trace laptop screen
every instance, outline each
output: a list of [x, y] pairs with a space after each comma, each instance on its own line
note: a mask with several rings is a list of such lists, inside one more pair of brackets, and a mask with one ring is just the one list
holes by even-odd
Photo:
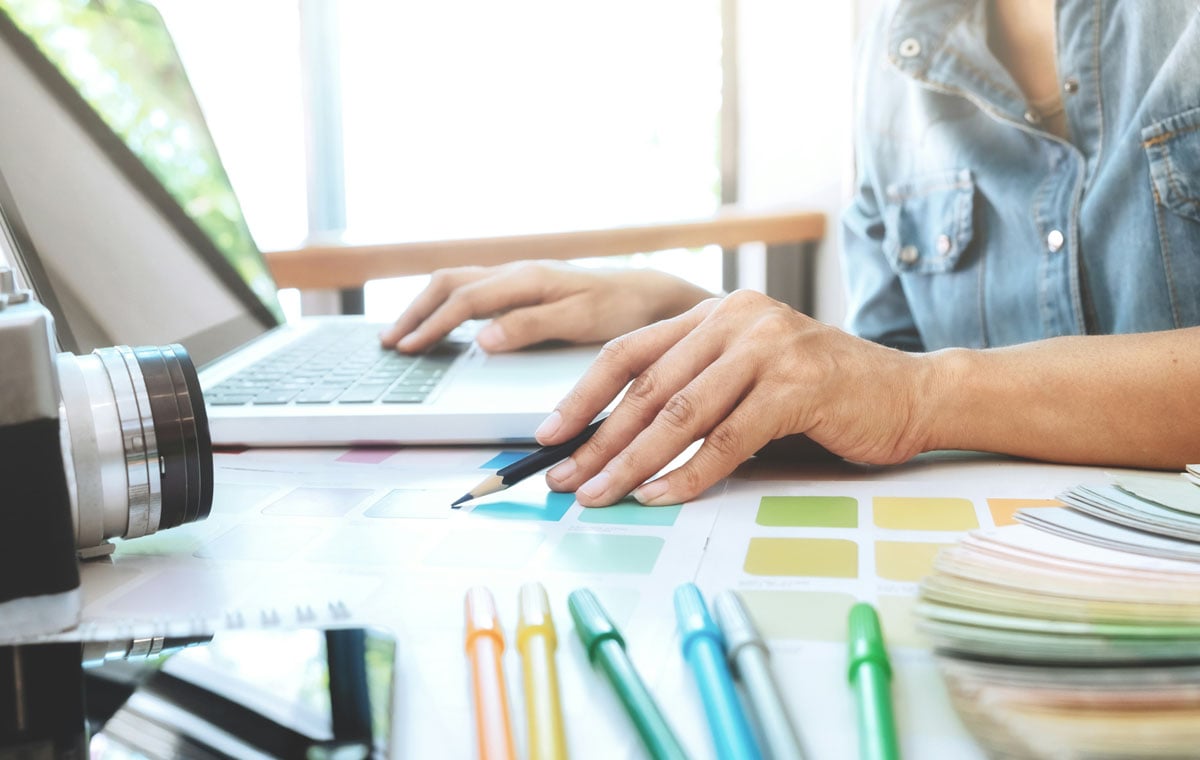
[[167, 30], [155, 8], [135, 0], [83, 3], [60, 0], [0, 0], [0, 148], [0, 166], [11, 192], [5, 202], [18, 208], [28, 230], [30, 254], [39, 258], [63, 313], [55, 315], [70, 325], [79, 351], [103, 345], [182, 342], [200, 363], [214, 358], [284, 320], [273, 280], [255, 244]]

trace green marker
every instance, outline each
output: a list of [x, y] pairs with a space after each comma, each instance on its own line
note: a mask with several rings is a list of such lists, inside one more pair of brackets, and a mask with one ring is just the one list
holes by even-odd
[[592, 592], [587, 589], [578, 589], [569, 595], [568, 602], [575, 629], [587, 653], [589, 661], [601, 667], [616, 691], [618, 696], [632, 720], [652, 757], [671, 760], [685, 759], [687, 755], [633, 666], [625, 650], [624, 640]]
[[866, 603], [859, 603], [851, 607], [848, 624], [848, 677], [856, 697], [858, 717], [860, 759], [865, 760], [896, 760], [900, 757], [890, 691], [891, 670], [878, 617], [873, 607]]

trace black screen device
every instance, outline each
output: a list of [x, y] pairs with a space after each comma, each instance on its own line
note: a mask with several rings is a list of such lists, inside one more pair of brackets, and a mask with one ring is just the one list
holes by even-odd
[[376, 628], [308, 628], [291, 630], [233, 630], [202, 636], [34, 644], [0, 647], [0, 757], [80, 757], [101, 758], [158, 757], [389, 758], [396, 649], [393, 635]]

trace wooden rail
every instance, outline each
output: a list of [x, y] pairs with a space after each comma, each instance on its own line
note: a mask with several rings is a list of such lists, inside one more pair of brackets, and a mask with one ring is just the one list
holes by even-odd
[[825, 234], [825, 215], [806, 211], [751, 212], [727, 206], [709, 218], [675, 222], [604, 229], [374, 245], [312, 245], [300, 249], [265, 252], [266, 261], [280, 288], [321, 289], [355, 288], [372, 279], [427, 273], [439, 268], [469, 265], [492, 265], [526, 259], [565, 259], [609, 256], [711, 245], [730, 247], [753, 242], [769, 244], [819, 241]]

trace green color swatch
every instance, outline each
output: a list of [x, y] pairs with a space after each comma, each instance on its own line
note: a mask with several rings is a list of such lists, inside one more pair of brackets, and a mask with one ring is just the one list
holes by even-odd
[[757, 514], [756, 521], [759, 525], [774, 527], [823, 527], [854, 528], [858, 526], [858, 507], [857, 500], [851, 497], [835, 496], [766, 496], [761, 498]]

